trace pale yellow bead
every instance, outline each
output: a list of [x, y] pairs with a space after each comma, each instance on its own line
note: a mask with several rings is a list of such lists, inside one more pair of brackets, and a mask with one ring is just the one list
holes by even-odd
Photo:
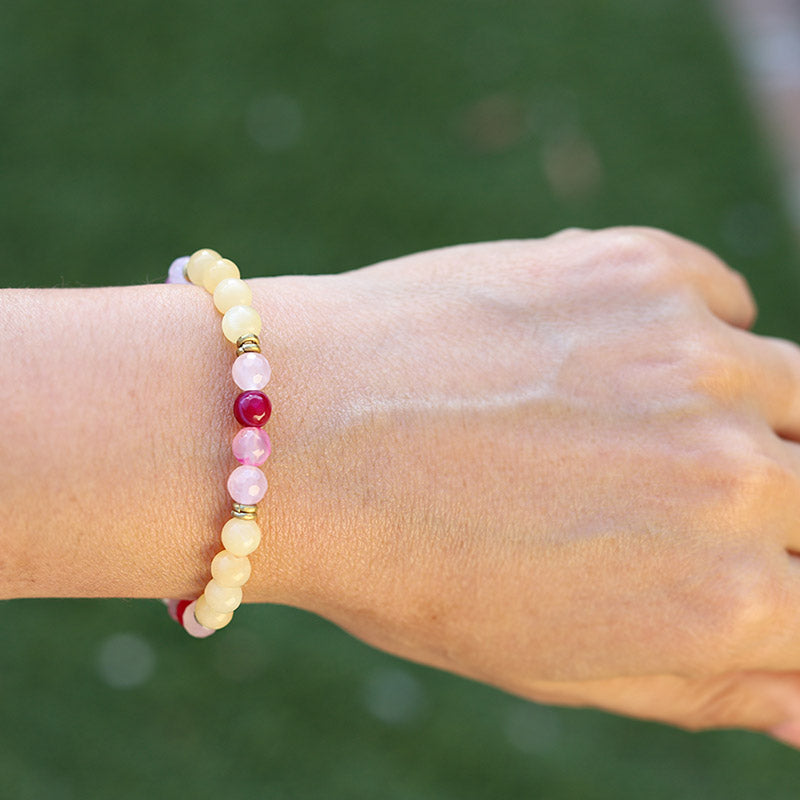
[[252, 307], [244, 305], [235, 305], [228, 309], [224, 314], [222, 320], [222, 329], [226, 338], [234, 344], [240, 336], [250, 333], [259, 334], [261, 330], [261, 319], [259, 315]]
[[209, 266], [204, 273], [203, 284], [205, 288], [209, 293], [213, 293], [220, 281], [229, 278], [240, 278], [240, 272], [236, 264], [228, 259], [222, 258]]
[[222, 613], [232, 612], [242, 603], [242, 589], [239, 587], [226, 587], [222, 586], [213, 579], [206, 586], [203, 594], [209, 607], [213, 610]]
[[261, 537], [261, 531], [255, 520], [249, 520], [233, 517], [222, 527], [221, 537], [222, 543], [226, 550], [236, 557], [243, 557], [249, 555], [258, 547]]
[[221, 259], [220, 254], [213, 250], [209, 249], [201, 249], [192, 254], [186, 266], [186, 275], [193, 284], [203, 286], [204, 282], [205, 273], [207, 269]]
[[214, 558], [211, 563], [211, 573], [213, 578], [220, 586], [229, 587], [238, 587], [244, 585], [249, 579], [251, 572], [251, 565], [248, 557], [238, 557], [226, 550], [221, 550]]
[[197, 599], [195, 607], [195, 617], [200, 624], [208, 628], [216, 630], [226, 626], [231, 620], [233, 616], [233, 612], [220, 613], [212, 609], [208, 604], [204, 595]]
[[249, 306], [252, 302], [252, 292], [245, 282], [234, 277], [224, 279], [219, 282], [214, 290], [213, 295], [214, 304], [219, 311], [224, 314], [231, 308], [236, 305]]

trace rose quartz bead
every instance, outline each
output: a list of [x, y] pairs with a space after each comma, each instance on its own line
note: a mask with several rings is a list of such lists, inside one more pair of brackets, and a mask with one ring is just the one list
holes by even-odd
[[190, 603], [183, 612], [182, 623], [185, 630], [191, 635], [196, 638], [205, 638], [213, 634], [215, 630], [207, 627], [198, 622], [195, 616], [195, 610], [197, 602], [196, 600]]
[[167, 607], [168, 613], [171, 618], [180, 624], [180, 620], [178, 616], [178, 606], [182, 601], [178, 599], [163, 599], [162, 601]]
[[227, 487], [230, 495], [235, 502], [248, 505], [256, 505], [264, 496], [267, 489], [267, 481], [262, 471], [256, 466], [243, 465], [236, 468], [231, 472], [227, 482]]
[[243, 390], [259, 390], [264, 388], [270, 380], [271, 374], [271, 368], [266, 358], [260, 353], [253, 352], [240, 355], [234, 362], [232, 369], [233, 379], [237, 386]]
[[235, 436], [232, 443], [232, 450], [235, 457], [241, 464], [259, 466], [265, 462], [271, 451], [271, 443], [268, 435], [264, 430], [254, 427], [243, 427]]

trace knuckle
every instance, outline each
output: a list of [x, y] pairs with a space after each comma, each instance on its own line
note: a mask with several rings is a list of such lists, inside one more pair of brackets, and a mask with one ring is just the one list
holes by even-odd
[[689, 390], [720, 401], [728, 401], [742, 397], [752, 384], [752, 377], [742, 357], [715, 335], [700, 335], [685, 339], [683, 343], [683, 361]]
[[796, 376], [800, 375], [800, 345], [792, 341], [776, 337], [766, 337], [767, 341], [771, 343], [780, 356], [783, 362], [782, 366], [785, 372], [785, 377], [793, 383], [797, 380]]
[[555, 232], [549, 238], [564, 238], [580, 236], [585, 236], [592, 232], [587, 229], [576, 226], [570, 226]]
[[699, 600], [703, 605], [691, 630], [694, 659], [689, 671], [697, 675], [717, 674], [722, 671], [743, 669], [758, 660], [758, 653], [779, 606], [779, 593], [766, 558], [758, 552], [718, 553], [714, 567], [703, 579]]
[[629, 264], [638, 264], [661, 259], [666, 252], [662, 241], [650, 233], [647, 229], [637, 228], [616, 228], [604, 232], [607, 246], [613, 255], [621, 262]]
[[663, 238], [647, 228], [619, 228], [603, 231], [605, 260], [613, 271], [618, 271], [628, 286], [647, 292], [662, 292], [685, 282], [685, 269], [681, 260], [675, 258]]
[[734, 281], [738, 284], [740, 292], [746, 297], [751, 307], [751, 310], [754, 316], [756, 311], [756, 303], [748, 280], [742, 273], [726, 265], [725, 266]]
[[787, 465], [780, 462], [765, 449], [758, 432], [734, 422], [717, 426], [707, 436], [703, 456], [702, 475], [705, 482], [711, 490], [716, 505], [729, 509], [724, 520], [732, 522], [738, 518], [740, 525], [750, 523], [752, 514], [764, 514], [765, 508], [795, 483], [796, 479]]

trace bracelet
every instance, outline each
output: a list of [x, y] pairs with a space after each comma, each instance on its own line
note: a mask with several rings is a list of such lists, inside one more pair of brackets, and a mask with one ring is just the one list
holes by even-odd
[[213, 297], [214, 305], [222, 314], [222, 331], [227, 340], [235, 344], [237, 356], [232, 367], [232, 378], [241, 391], [234, 401], [233, 410], [236, 420], [243, 426], [233, 438], [232, 449], [235, 458], [240, 464], [228, 476], [227, 487], [232, 500], [231, 518], [222, 528], [221, 541], [224, 548], [211, 561], [211, 578], [200, 597], [188, 600], [164, 599], [169, 613], [188, 633], [197, 638], [205, 638], [229, 623], [235, 610], [242, 601], [242, 587], [250, 577], [251, 567], [248, 557], [259, 545], [261, 534], [256, 518], [256, 506], [266, 493], [267, 481], [260, 467], [271, 453], [271, 441], [262, 427], [270, 417], [272, 408], [269, 398], [261, 391], [270, 380], [271, 368], [260, 349], [261, 318], [251, 306], [252, 292], [242, 280], [237, 265], [210, 249], [201, 249], [190, 256], [176, 259], [170, 266], [166, 283], [190, 283], [204, 287]]

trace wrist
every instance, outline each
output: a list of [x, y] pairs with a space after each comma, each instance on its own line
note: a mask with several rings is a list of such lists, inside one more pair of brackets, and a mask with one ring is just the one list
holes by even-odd
[[[219, 331], [219, 318], [209, 300], [189, 287], [150, 285], [91, 289], [5, 290], [0, 293], [0, 356], [8, 378], [0, 390], [0, 419], [4, 432], [0, 446], [0, 507], [4, 520], [0, 596], [9, 597], [175, 597], [198, 595], [207, 580], [210, 560], [219, 548], [219, 532], [230, 511], [224, 480], [231, 467], [230, 441], [236, 430], [229, 410], [236, 393], [230, 374], [230, 349]], [[266, 354], [276, 365], [275, 391], [279, 422], [300, 394], [286, 378], [292, 374], [281, 367], [294, 345], [293, 319], [298, 307], [290, 287], [303, 279], [258, 279], [257, 307], [266, 322], [263, 340]], [[286, 537], [276, 520], [295, 515], [292, 497], [282, 497], [280, 509], [269, 508], [278, 491], [292, 491], [292, 482], [279, 480], [277, 490], [269, 491], [260, 522], [265, 535], [263, 566], [268, 572], [249, 601], [281, 594], [280, 579], [284, 555], [277, 551]], [[293, 441], [289, 430], [277, 440]], [[296, 414], [286, 413], [285, 421], [291, 425]]]

